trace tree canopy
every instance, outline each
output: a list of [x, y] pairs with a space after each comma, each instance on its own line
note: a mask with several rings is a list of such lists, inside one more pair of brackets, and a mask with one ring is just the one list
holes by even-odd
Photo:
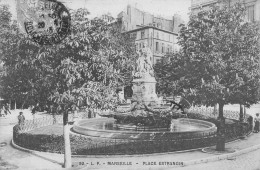
[[182, 26], [178, 37], [179, 43], [182, 48], [180, 52], [169, 57], [157, 65], [155, 70], [159, 79], [159, 90], [164, 88], [164, 92], [168, 94], [178, 94], [188, 98], [197, 104], [213, 105], [217, 103], [226, 104], [242, 104], [248, 106], [259, 101], [259, 84], [260, 72], [259, 68], [260, 56], [260, 48], [258, 43], [260, 38], [258, 23], [252, 23], [245, 21], [245, 7], [238, 3], [230, 8], [226, 6], [221, 7], [217, 6], [213, 6], [208, 10], [203, 10], [196, 14], [191, 14], [189, 22], [187, 26]]
[[71, 12], [72, 19], [71, 34], [59, 44], [55, 44], [51, 46], [41, 46], [32, 41], [27, 35], [19, 34], [19, 32], [10, 30], [6, 33], [1, 30], [1, 54], [6, 74], [2, 74], [1, 91], [1, 95], [6, 97], [29, 99], [25, 101], [30, 103], [30, 100], [42, 102], [51, 102], [68, 107], [73, 104], [84, 103], [86, 106], [96, 108], [113, 108], [117, 100], [115, 92], [117, 87], [125, 84], [124, 76], [132, 70], [136, 55], [133, 43], [126, 35], [122, 35], [116, 24], [107, 23], [103, 18], [96, 18], [89, 20], [86, 16], [90, 13], [85, 9], [79, 9]]

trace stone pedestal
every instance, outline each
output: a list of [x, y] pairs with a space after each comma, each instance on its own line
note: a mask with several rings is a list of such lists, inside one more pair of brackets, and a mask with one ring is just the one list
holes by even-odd
[[133, 101], [138, 101], [136, 102], [142, 103], [149, 106], [153, 106], [158, 104], [158, 98], [156, 94], [156, 82], [155, 78], [150, 76], [151, 77], [142, 78], [138, 79], [134, 79], [132, 83], [133, 83], [132, 89], [133, 91], [133, 98], [132, 96]]

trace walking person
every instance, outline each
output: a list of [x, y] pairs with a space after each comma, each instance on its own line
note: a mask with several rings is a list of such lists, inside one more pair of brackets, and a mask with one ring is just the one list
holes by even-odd
[[89, 119], [92, 118], [92, 113], [91, 109], [88, 109], [88, 117]]
[[33, 105], [32, 111], [33, 116], [38, 110], [39, 112], [39, 104], [37, 103], [34, 107]]
[[257, 133], [259, 132], [259, 124], [260, 120], [259, 113], [256, 113], [255, 122], [254, 132]]
[[18, 126], [19, 124], [20, 128], [23, 128], [25, 120], [25, 118], [22, 111], [21, 113], [20, 111], [18, 118]]
[[2, 110], [2, 114], [5, 116], [7, 116], [7, 112], [4, 104], [1, 106]]
[[4, 106], [1, 106], [0, 104], [0, 117], [5, 117], [5, 115]]
[[7, 113], [11, 114], [10, 109], [10, 104], [8, 103], [6, 104], [5, 105], [5, 109], [6, 115]]
[[31, 111], [33, 118], [33, 123], [35, 119], [35, 115], [38, 110], [39, 112], [39, 103], [37, 103], [34, 107], [33, 105], [32, 112]]

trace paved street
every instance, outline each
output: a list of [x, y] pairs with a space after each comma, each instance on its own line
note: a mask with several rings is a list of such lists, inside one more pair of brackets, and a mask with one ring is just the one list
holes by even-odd
[[233, 159], [229, 160], [224, 160], [213, 162], [188, 166], [186, 167], [176, 168], [176, 170], [218, 170], [260, 170], [260, 150], [257, 150], [252, 152], [238, 156]]

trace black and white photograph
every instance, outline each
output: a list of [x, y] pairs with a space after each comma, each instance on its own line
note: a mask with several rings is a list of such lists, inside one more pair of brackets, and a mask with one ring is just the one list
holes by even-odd
[[260, 170], [260, 19], [260, 0], [0, 0], [0, 170], [196, 170]]

